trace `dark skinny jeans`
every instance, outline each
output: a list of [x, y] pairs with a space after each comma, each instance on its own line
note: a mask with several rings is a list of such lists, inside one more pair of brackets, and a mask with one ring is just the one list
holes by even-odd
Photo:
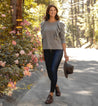
[[62, 58], [63, 54], [63, 50], [58, 49], [56, 50], [46, 49], [42, 50], [44, 51], [44, 57], [47, 71], [49, 79], [50, 79], [51, 83], [50, 92], [54, 92], [56, 86], [57, 80], [57, 74], [58, 68]]

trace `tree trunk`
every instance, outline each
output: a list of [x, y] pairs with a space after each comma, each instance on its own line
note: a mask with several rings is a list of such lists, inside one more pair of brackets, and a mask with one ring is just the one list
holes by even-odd
[[90, 7], [89, 9], [90, 4], [90, 0], [87, 0], [87, 10], [89, 14], [90, 12]]
[[84, 0], [82, 0], [82, 13], [84, 13]]
[[94, 0], [94, 5], [96, 2], [96, 0]]
[[[80, 32], [79, 25], [77, 25], [77, 33], [78, 31], [77, 40], [77, 46], [78, 44], [81, 48], [81, 44], [79, 39], [80, 37]], [[79, 7], [80, 3], [79, 4], [80, 0], [78, 0], [78, 13], [77, 11], [79, 17], [80, 15], [80, 5]]]
[[74, 4], [75, 8], [75, 30], [76, 42], [76, 47], [78, 46], [78, 42], [77, 44], [78, 39], [77, 28], [77, 10], [76, 6], [77, 8], [76, 4], [77, 0], [74, 0], [75, 6]]
[[78, 1], [78, 15], [79, 13], [79, 0]]
[[[92, 45], [93, 43], [94, 35], [95, 33], [94, 28], [95, 30], [94, 23], [95, 23], [94, 20], [94, 12], [92, 15], [92, 24], [93, 34], [91, 42]], [[93, 8], [94, 2], [94, 1], [95, 0], [91, 1], [91, 5]], [[92, 11], [93, 11], [93, 10], [92, 9]]]
[[[72, 0], [71, 1], [71, 13], [72, 23], [72, 27], [74, 26], [73, 19], [73, 9]], [[72, 34], [73, 40], [73, 42], [72, 43], [74, 48], [74, 30], [73, 32], [73, 36]], [[72, 29], [73, 29], [74, 28], [72, 28]]]
[[72, 0], [71, 1], [71, 12], [72, 24], [73, 26], [73, 11]]
[[16, 0], [11, 0], [10, 3], [10, 4], [12, 7], [13, 8], [11, 13], [12, 17], [12, 21], [13, 27], [12, 25], [12, 30], [15, 30], [16, 28]]
[[[91, 25], [90, 20], [90, 14], [89, 16], [90, 12], [90, 7], [89, 9], [90, 4], [90, 0], [88, 0], [87, 3], [87, 13], [88, 11], [87, 22], [90, 29]], [[87, 41], [88, 43], [88, 39], [87, 37]]]
[[17, 0], [16, 11], [16, 22], [17, 20], [16, 27], [16, 32], [17, 30], [16, 34], [18, 37], [19, 38], [22, 34], [22, 28], [21, 24], [22, 20], [22, 6], [23, 0]]

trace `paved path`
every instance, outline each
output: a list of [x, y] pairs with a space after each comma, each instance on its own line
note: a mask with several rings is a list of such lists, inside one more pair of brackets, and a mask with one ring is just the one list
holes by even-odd
[[[63, 58], [59, 68], [58, 73], [58, 84], [60, 88], [61, 92], [61, 97], [56, 97], [54, 94], [54, 102], [50, 105], [49, 106], [98, 106], [98, 50], [93, 50], [75, 49], [67, 49], [67, 51], [70, 57], [70, 59], [69, 63], [73, 64], [75, 67], [74, 74], [71, 75], [70, 74], [68, 79], [65, 78], [63, 72], [62, 67], [63, 69], [63, 60], [64, 62]], [[18, 105], [16, 106], [47, 106], [44, 102], [45, 101], [47, 97], [49, 92], [50, 82], [47, 75], [46, 71], [45, 70], [45, 75], [39, 80], [37, 84], [30, 89], [24, 96], [24, 97], [20, 99]]]

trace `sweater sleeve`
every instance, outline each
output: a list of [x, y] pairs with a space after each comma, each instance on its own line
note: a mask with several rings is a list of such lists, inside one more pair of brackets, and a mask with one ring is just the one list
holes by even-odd
[[65, 43], [65, 24], [61, 22], [59, 23], [60, 31], [60, 35], [61, 43]]
[[40, 26], [41, 24], [41, 35], [43, 33], [44, 27], [44, 22], [45, 21], [41, 22]]

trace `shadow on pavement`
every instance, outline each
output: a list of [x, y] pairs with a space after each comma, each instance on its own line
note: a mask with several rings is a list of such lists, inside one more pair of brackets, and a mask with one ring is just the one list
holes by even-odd
[[[83, 61], [73, 60], [69, 62], [70, 64], [74, 65], [74, 72], [71, 76], [70, 74], [68, 79], [67, 79], [63, 77], [59, 76], [60, 77], [59, 84], [61, 88], [62, 93], [63, 91], [62, 98], [61, 100], [65, 98], [65, 100], [68, 105], [69, 106], [98, 106], [98, 100], [97, 102], [98, 96], [98, 62], [96, 61]], [[59, 68], [60, 72], [61, 71], [63, 67], [63, 60], [60, 67]], [[64, 77], [64, 74], [63, 75]]]

